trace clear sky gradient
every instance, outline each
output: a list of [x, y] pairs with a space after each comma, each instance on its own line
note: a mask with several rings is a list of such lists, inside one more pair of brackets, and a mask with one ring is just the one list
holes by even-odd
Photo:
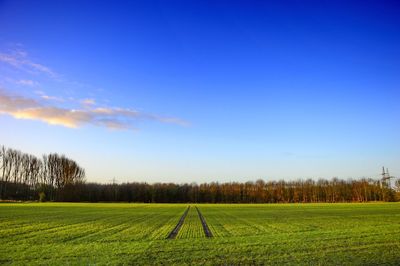
[[349, 178], [378, 177], [382, 165], [388, 167], [392, 175], [400, 176], [400, 4], [396, 1], [122, 1], [14, 1], [0, 1], [0, 144], [38, 155], [53, 152], [63, 153], [79, 162], [86, 169], [88, 181], [108, 182], [114, 177], [119, 181], [176, 182], [235, 181], [331, 177]]

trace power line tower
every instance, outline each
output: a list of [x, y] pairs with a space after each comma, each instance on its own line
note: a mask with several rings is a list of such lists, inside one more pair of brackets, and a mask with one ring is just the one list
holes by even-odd
[[384, 183], [387, 187], [391, 188], [391, 183], [390, 179], [395, 178], [392, 176], [390, 176], [388, 169], [389, 168], [386, 168], [386, 172], [384, 167], [382, 167], [382, 172], [381, 187]]

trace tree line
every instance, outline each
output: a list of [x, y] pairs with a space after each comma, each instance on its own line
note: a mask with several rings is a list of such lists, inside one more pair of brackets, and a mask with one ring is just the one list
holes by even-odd
[[71, 186], [73, 187], [85, 183], [85, 170], [77, 164], [74, 160], [70, 159], [63, 155], [52, 153], [48, 155], [43, 155], [41, 159], [33, 155], [24, 153], [18, 150], [13, 149], [0, 146], [0, 199], [25, 200], [35, 200], [40, 197], [42, 201], [46, 199], [52, 201], [62, 199], [64, 190]]
[[336, 178], [329, 180], [321, 179], [316, 181], [311, 179], [306, 180], [286, 181], [270, 181], [266, 182], [260, 179], [255, 182], [249, 182], [241, 183], [237, 182], [221, 183], [216, 182], [200, 184], [189, 184], [157, 183], [153, 184], [143, 183], [106, 184], [90, 183], [82, 184], [79, 190], [79, 194], [75, 195], [75, 199], [71, 198], [68, 200], [75, 201], [99, 202], [104, 201], [125, 202], [166, 203], [184, 203], [188, 202], [199, 203], [311, 203], [324, 202], [328, 203], [343, 202], [393, 201], [396, 201], [396, 194], [394, 190], [388, 187], [388, 185], [372, 179], [348, 180], [342, 180]]
[[[144, 182], [136, 182], [116, 184], [85, 183], [85, 171], [74, 161], [63, 155], [55, 153], [44, 155], [40, 158], [1, 146], [0, 153], [0, 199], [7, 200], [39, 200], [85, 202], [134, 202], [157, 203], [185, 203], [189, 202], [198, 203], [309, 203], [324, 202], [328, 203], [343, 202], [396, 201], [396, 191], [385, 182], [369, 178], [354, 180], [345, 180], [334, 178], [329, 180], [323, 179], [315, 180], [311, 179], [288, 181], [265, 181], [261, 179], [254, 182], [235, 182], [221, 183], [215, 182], [199, 184], [194, 183], [188, 184], [160, 183], [149, 184]], [[396, 187], [400, 190], [400, 181], [396, 180]]]

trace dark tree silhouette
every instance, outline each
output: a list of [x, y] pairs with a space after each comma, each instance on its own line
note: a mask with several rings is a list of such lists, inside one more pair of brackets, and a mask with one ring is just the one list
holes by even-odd
[[[42, 200], [61, 201], [112, 202], [181, 203], [191, 202], [204, 203], [302, 203], [325, 202], [329, 203], [344, 202], [396, 201], [396, 191], [385, 182], [373, 179], [343, 180], [336, 178], [329, 180], [323, 179], [315, 180], [311, 179], [290, 181], [265, 181], [261, 179], [254, 182], [241, 183], [237, 182], [221, 183], [215, 182], [199, 184], [193, 183], [189, 184], [157, 183], [152, 184], [135, 182], [119, 184], [114, 183], [110, 184], [85, 183], [85, 170], [74, 161], [63, 155], [53, 153], [40, 158], [0, 146], [0, 199], [17, 200]], [[398, 179], [395, 184], [398, 192], [400, 191], [400, 182]]]

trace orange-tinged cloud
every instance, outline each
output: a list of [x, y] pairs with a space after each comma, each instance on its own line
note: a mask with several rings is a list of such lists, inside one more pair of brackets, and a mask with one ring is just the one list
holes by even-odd
[[103, 107], [79, 109], [70, 109], [58, 106], [48, 106], [34, 99], [21, 96], [11, 95], [0, 89], [0, 114], [7, 114], [17, 119], [28, 119], [41, 121], [51, 125], [57, 125], [72, 128], [77, 128], [84, 125], [92, 125], [114, 129], [133, 129], [135, 120], [151, 120], [166, 123], [181, 125], [188, 125], [185, 121], [175, 118], [162, 117], [144, 113], [133, 110], [122, 108], [115, 108]]
[[89, 122], [91, 118], [89, 113], [64, 109], [53, 107], [41, 107], [37, 108], [31, 108], [13, 111], [8, 113], [18, 119], [22, 119], [39, 120], [47, 123], [53, 125], [59, 125], [72, 128], [76, 128], [85, 123], [85, 122]]

